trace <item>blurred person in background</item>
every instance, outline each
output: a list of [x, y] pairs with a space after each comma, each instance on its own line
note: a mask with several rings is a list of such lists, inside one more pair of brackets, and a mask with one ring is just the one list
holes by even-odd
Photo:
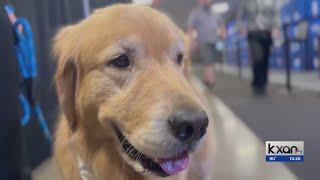
[[159, 7], [160, 1], [161, 0], [153, 0], [151, 6], [152, 7], [156, 9]]
[[220, 32], [223, 32], [223, 21], [219, 15], [215, 14], [211, 11], [212, 0], [198, 0], [198, 5], [192, 11], [189, 17], [188, 22], [188, 28], [187, 32], [191, 40], [191, 50], [195, 49], [198, 46], [201, 58], [201, 62], [204, 66], [203, 77], [203, 81], [206, 85], [211, 86], [215, 85], [214, 66], [214, 62], [219, 59], [219, 53], [216, 48], [216, 44], [218, 41]]
[[[247, 28], [248, 32], [248, 36], [249, 44], [251, 52], [252, 68], [252, 84], [253, 92], [258, 95], [265, 95], [268, 81], [269, 60], [269, 56], [272, 43], [272, 29], [277, 26], [277, 13], [276, 0], [244, 0], [241, 4], [238, 17], [240, 28], [240, 32]], [[244, 22], [246, 22], [246, 26], [245, 28]]]
[[[318, 76], [320, 80], [320, 60], [318, 60], [317, 69], [318, 67]], [[320, 46], [318, 48], [318, 57], [320, 57]], [[320, 44], [320, 36], [318, 36], [318, 43]]]
[[161, 7], [163, 0], [152, 0], [151, 5], [150, 3], [150, 7], [151, 7], [158, 10], [159, 11], [163, 13], [169, 17], [170, 19], [174, 21], [174, 19], [170, 13]]

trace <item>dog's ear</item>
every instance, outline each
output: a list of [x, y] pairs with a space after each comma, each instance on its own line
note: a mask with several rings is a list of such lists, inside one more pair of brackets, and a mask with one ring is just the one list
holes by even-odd
[[68, 122], [69, 126], [72, 131], [76, 131], [77, 123], [76, 103], [75, 103], [77, 91], [77, 86], [79, 75], [79, 71], [76, 59], [78, 55], [77, 54], [77, 44], [73, 38], [74, 34], [73, 33], [73, 26], [68, 26], [59, 31], [57, 35], [54, 40], [54, 54], [57, 60], [57, 67], [55, 77], [57, 92], [58, 97], [60, 106]]

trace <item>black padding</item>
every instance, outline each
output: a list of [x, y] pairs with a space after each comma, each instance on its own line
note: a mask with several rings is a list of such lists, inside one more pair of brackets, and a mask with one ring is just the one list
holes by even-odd
[[19, 120], [20, 116], [19, 107], [18, 94], [19, 96], [19, 76], [17, 67], [17, 62], [15, 58], [13, 42], [14, 41], [12, 28], [4, 9], [3, 3], [0, 0], [0, 179], [3, 180], [9, 179], [12, 180], [18, 180], [22, 179], [21, 160], [21, 130]]

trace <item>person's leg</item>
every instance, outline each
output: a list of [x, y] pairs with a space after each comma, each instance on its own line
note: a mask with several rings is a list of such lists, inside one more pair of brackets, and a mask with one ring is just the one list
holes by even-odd
[[206, 84], [207, 85], [211, 86], [215, 84], [215, 80], [214, 73], [215, 75], [214, 64], [212, 63], [210, 64], [206, 64], [204, 68], [203, 79]]
[[267, 85], [268, 81], [269, 62], [270, 49], [271, 49], [272, 42], [271, 33], [269, 32], [265, 32], [263, 41], [261, 42], [264, 50], [264, 55], [262, 61], [263, 59], [262, 68], [262, 80], [261, 85], [263, 89], [265, 89]]
[[205, 84], [210, 86], [214, 85], [215, 81], [214, 76], [214, 65], [213, 60], [214, 56], [211, 45], [209, 44], [200, 44], [199, 48], [201, 57], [202, 64], [204, 65], [203, 73], [202, 77]]
[[[266, 59], [264, 55], [257, 63], [257, 76], [256, 74], [257, 78], [256, 88], [259, 92], [260, 93], [264, 93], [265, 89], [266, 71]], [[261, 46], [262, 47], [263, 47], [262, 43]]]
[[[265, 55], [262, 60], [261, 64], [261, 68], [260, 79], [261, 77], [260, 83], [260, 87], [262, 91], [265, 91], [267, 85], [268, 77], [268, 56], [266, 52]], [[265, 45], [264, 48], [267, 48]]]
[[216, 44], [211, 44], [209, 45], [210, 49], [210, 54], [209, 59], [210, 57], [210, 62], [208, 66], [209, 70], [208, 77], [207, 83], [208, 81], [208, 85], [212, 86], [215, 85], [216, 81], [215, 76], [215, 63], [219, 62], [220, 60], [219, 52], [216, 48]]
[[256, 32], [249, 32], [249, 43], [251, 55], [252, 67], [252, 86], [254, 90], [258, 90], [261, 83], [261, 75], [260, 77], [261, 69], [261, 61], [263, 54], [261, 45], [259, 41], [259, 34]]

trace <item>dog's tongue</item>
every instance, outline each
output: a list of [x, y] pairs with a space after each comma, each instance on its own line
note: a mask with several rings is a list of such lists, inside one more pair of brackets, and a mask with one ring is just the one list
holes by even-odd
[[188, 167], [189, 161], [189, 156], [188, 151], [177, 157], [173, 158], [160, 158], [159, 157], [158, 162], [162, 169], [164, 171], [170, 175], [175, 175], [184, 170]]

